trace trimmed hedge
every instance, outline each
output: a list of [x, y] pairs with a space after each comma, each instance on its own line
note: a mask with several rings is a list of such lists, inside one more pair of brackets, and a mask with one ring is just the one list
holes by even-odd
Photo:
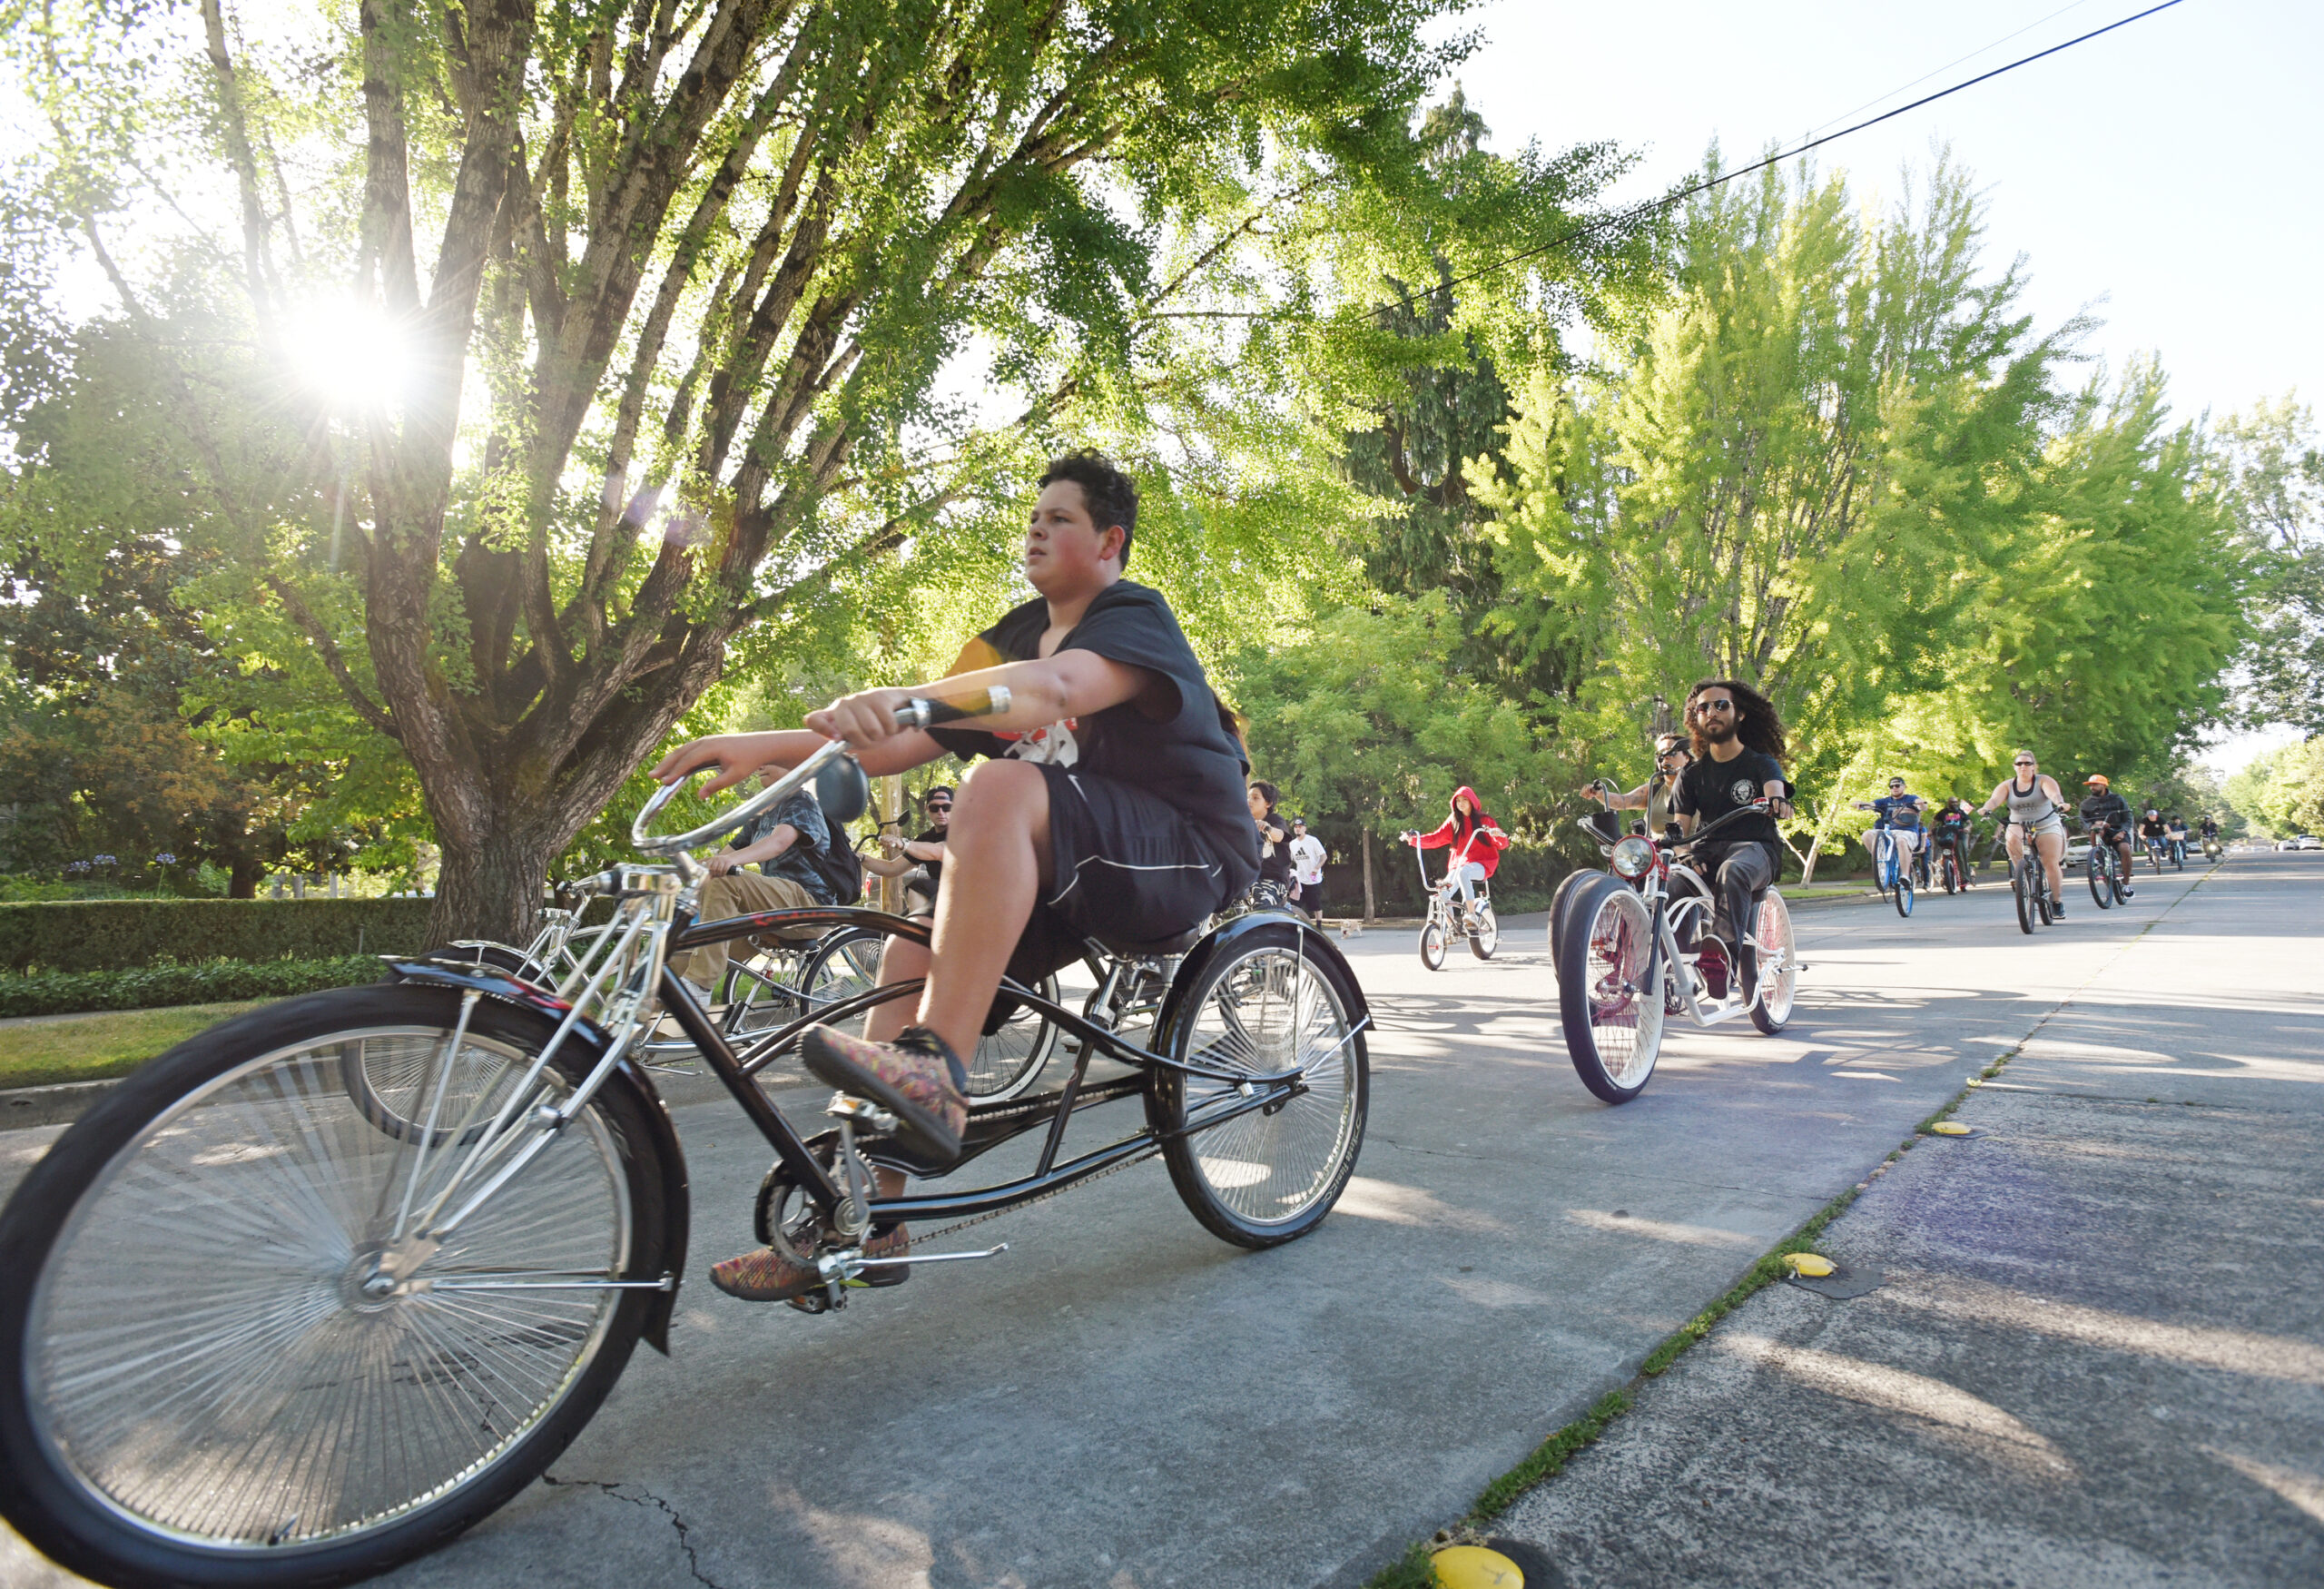
[[282, 998], [330, 988], [369, 983], [381, 979], [385, 970], [379, 958], [369, 954], [319, 960], [278, 960], [252, 964], [223, 961], [195, 964], [162, 964], [137, 970], [0, 975], [0, 1017], [17, 1017]]
[[365, 900], [118, 900], [0, 904], [0, 971], [23, 972], [34, 967], [59, 972], [113, 972], [146, 967], [160, 962], [315, 960], [380, 952], [413, 952], [426, 947], [426, 927], [434, 901], [423, 897]]

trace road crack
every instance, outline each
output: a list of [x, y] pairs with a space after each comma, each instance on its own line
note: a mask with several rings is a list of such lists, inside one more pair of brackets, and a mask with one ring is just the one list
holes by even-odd
[[697, 1551], [690, 1540], [690, 1525], [675, 1508], [651, 1491], [636, 1485], [615, 1482], [561, 1479], [545, 1473], [541, 1482], [551, 1486], [592, 1489], [646, 1510], [658, 1511], [668, 1519], [676, 1535], [678, 1546], [684, 1555], [691, 1576], [706, 1589], [725, 1589], [700, 1569]]

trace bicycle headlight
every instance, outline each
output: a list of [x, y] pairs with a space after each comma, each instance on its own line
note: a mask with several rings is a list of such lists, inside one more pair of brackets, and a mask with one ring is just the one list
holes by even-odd
[[1650, 841], [1640, 835], [1631, 835], [1620, 840], [1611, 852], [1611, 865], [1614, 872], [1624, 878], [1634, 881], [1644, 876], [1652, 867], [1655, 855], [1654, 847]]

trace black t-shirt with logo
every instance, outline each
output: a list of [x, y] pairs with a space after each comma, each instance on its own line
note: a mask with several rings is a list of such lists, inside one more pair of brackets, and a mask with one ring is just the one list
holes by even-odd
[[[1032, 731], [997, 734], [959, 725], [931, 729], [931, 735], [955, 756], [1011, 756], [1038, 763], [1053, 762], [1076, 772], [1138, 787], [1183, 814], [1224, 856], [1241, 857], [1246, 867], [1256, 870], [1259, 849], [1243, 782], [1247, 762], [1196, 657], [1163, 596], [1149, 587], [1122, 579], [1100, 592], [1056, 650], [1084, 649], [1112, 661], [1145, 669], [1166, 685], [1162, 718], [1149, 717], [1134, 700]], [[1037, 598], [1017, 607], [980, 635], [955, 672], [1036, 658], [1049, 618], [1046, 601]]]
[[[1746, 749], [1730, 761], [1721, 762], [1708, 756], [1690, 764], [1680, 773], [1671, 804], [1675, 812], [1692, 814], [1698, 818], [1698, 830], [1767, 795], [1787, 798], [1790, 788], [1780, 763], [1765, 753]], [[1764, 812], [1740, 818], [1722, 829], [1709, 841], [1713, 850], [1739, 843], [1760, 843], [1774, 851], [1779, 841], [1773, 816]]]

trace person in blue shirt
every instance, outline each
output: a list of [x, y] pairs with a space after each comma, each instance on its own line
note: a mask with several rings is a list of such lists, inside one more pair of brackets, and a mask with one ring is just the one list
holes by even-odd
[[1912, 866], [1922, 840], [1922, 814], [1927, 804], [1925, 798], [1908, 794], [1905, 780], [1899, 776], [1889, 779], [1887, 797], [1872, 801], [1855, 803], [1855, 809], [1873, 811], [1878, 820], [1866, 836], [1866, 848], [1875, 848], [1873, 834], [1885, 829], [1896, 834], [1900, 866]]

